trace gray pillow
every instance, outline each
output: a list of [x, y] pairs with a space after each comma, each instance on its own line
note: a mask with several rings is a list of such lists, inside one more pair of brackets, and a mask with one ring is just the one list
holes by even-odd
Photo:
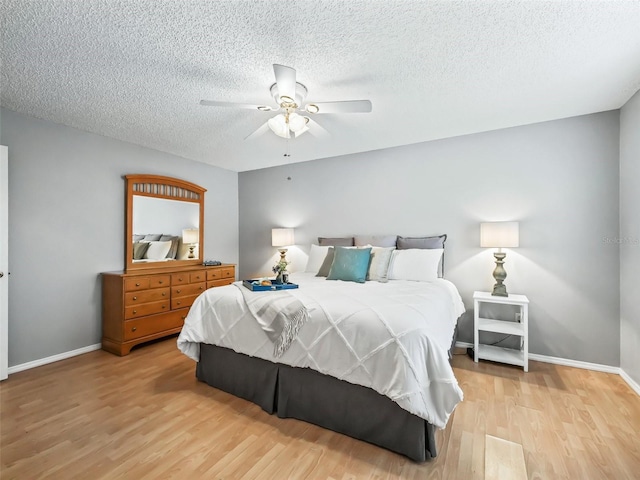
[[139, 260], [144, 258], [144, 256], [148, 249], [150, 245], [151, 244], [147, 242], [141, 243], [137, 242], [133, 244], [133, 259], [135, 260]]
[[396, 247], [397, 239], [397, 235], [355, 235], [354, 240], [355, 246], [364, 246], [368, 245], [380, 247]]
[[397, 241], [397, 249], [432, 249], [443, 248], [447, 237], [446, 233], [442, 235], [425, 237], [406, 237], [398, 236]]
[[146, 241], [144, 242], [153, 241], [159, 241], [162, 236], [162, 234], [148, 234], [144, 236], [144, 238], [140, 241]]
[[317, 277], [328, 277], [334, 258], [335, 248], [331, 247], [328, 250], [324, 260], [318, 272]]
[[144, 239], [145, 235], [143, 234], [134, 234], [133, 237], [134, 244], [136, 242], [139, 242]]
[[318, 237], [318, 244], [321, 246], [354, 246], [354, 238], [352, 237], [333, 238], [325, 237]]
[[174, 236], [163, 235], [160, 239], [160, 241], [170, 241], [172, 242], [168, 253], [165, 258], [174, 259], [177, 257], [178, 247], [179, 247], [180, 237]]

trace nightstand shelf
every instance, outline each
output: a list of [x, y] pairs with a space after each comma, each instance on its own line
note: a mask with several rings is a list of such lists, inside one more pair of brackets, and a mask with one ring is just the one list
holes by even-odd
[[519, 350], [488, 345], [479, 344], [477, 348], [479, 358], [492, 361], [511, 364], [524, 367], [524, 354], [522, 350]]
[[[481, 292], [475, 291], [474, 296], [474, 359], [475, 363], [480, 359], [484, 359], [503, 363], [507, 363], [523, 367], [526, 373], [528, 370], [528, 309], [529, 299], [524, 295], [511, 295], [507, 297], [493, 296], [488, 292]], [[480, 317], [480, 307], [482, 303], [519, 306], [520, 312], [520, 322]], [[479, 335], [480, 331], [520, 336], [522, 345], [521, 349], [506, 348], [490, 345], [479, 344]]]

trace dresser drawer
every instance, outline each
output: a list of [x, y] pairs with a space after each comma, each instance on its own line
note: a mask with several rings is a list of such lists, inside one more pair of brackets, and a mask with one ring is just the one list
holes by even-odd
[[203, 282], [206, 280], [206, 276], [205, 272], [194, 272], [190, 273], [189, 278], [190, 283], [196, 283]]
[[182, 327], [188, 311], [186, 308], [182, 310], [172, 312], [165, 314], [152, 316], [138, 319], [130, 320], [124, 322], [124, 339], [129, 340], [154, 334], [176, 328]]
[[131, 306], [125, 307], [125, 319], [129, 319], [158, 313], [166, 312], [170, 310], [170, 303], [168, 299], [163, 301], [147, 303]]
[[233, 267], [226, 267], [221, 269], [220, 268], [221, 274], [221, 278], [226, 279], [231, 278], [235, 278], [235, 268]]
[[216, 280], [230, 278], [235, 278], [235, 268], [232, 266], [228, 267], [218, 268], [207, 270], [207, 281]]
[[126, 293], [125, 296], [125, 307], [146, 303], [167, 300], [170, 298], [170, 287], [158, 288]]
[[190, 307], [199, 295], [198, 293], [194, 295], [186, 296], [175, 298], [171, 300], [171, 308], [176, 309]]
[[159, 275], [157, 276], [149, 277], [149, 288], [168, 287], [170, 284], [170, 276], [168, 275]]
[[216, 280], [208, 281], [207, 284], [207, 289], [217, 287], [233, 284], [233, 278], [229, 278], [229, 279]]
[[171, 285], [173, 286], [180, 285], [184, 285], [189, 283], [189, 273], [187, 272], [182, 272], [184, 273], [172, 274], [171, 277]]
[[206, 288], [206, 285], [203, 281], [202, 283], [194, 284], [183, 285], [171, 288], [171, 293], [172, 299], [185, 296], [196, 295], [203, 292]]
[[131, 291], [144, 290], [149, 288], [149, 277], [135, 277], [133, 278], [128, 278], [124, 280], [124, 290], [128, 292]]

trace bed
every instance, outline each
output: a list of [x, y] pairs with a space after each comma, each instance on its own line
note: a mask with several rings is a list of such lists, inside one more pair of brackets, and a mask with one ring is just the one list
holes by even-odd
[[[451, 348], [455, 341], [457, 320], [465, 309], [455, 285], [436, 274], [420, 280], [403, 279], [403, 275], [392, 275], [393, 259], [389, 266], [389, 280], [358, 282], [337, 280], [332, 282], [314, 272], [317, 265], [304, 273], [291, 274], [291, 280], [301, 288], [284, 292], [307, 307], [308, 318], [284, 353], [276, 357], [273, 344], [248, 307], [244, 297], [242, 282], [205, 291], [193, 304], [178, 340], [178, 349], [197, 362], [196, 378], [215, 387], [256, 403], [264, 410], [284, 418], [297, 418], [384, 447], [420, 462], [436, 456], [435, 430], [446, 426], [449, 417], [463, 397], [449, 362]], [[267, 297], [281, 292], [264, 292]], [[442, 269], [441, 262], [430, 263]]]

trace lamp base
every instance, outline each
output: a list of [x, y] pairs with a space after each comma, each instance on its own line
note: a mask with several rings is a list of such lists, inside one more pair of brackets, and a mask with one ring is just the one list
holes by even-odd
[[495, 284], [493, 288], [493, 290], [491, 294], [493, 296], [499, 296], [508, 297], [509, 295], [506, 290], [506, 286], [503, 284]]
[[497, 296], [508, 297], [506, 287], [503, 283], [507, 276], [506, 272], [503, 266], [506, 253], [499, 251], [493, 254], [496, 260], [496, 268], [494, 269], [493, 276], [496, 281], [496, 283], [493, 288], [492, 295]]

